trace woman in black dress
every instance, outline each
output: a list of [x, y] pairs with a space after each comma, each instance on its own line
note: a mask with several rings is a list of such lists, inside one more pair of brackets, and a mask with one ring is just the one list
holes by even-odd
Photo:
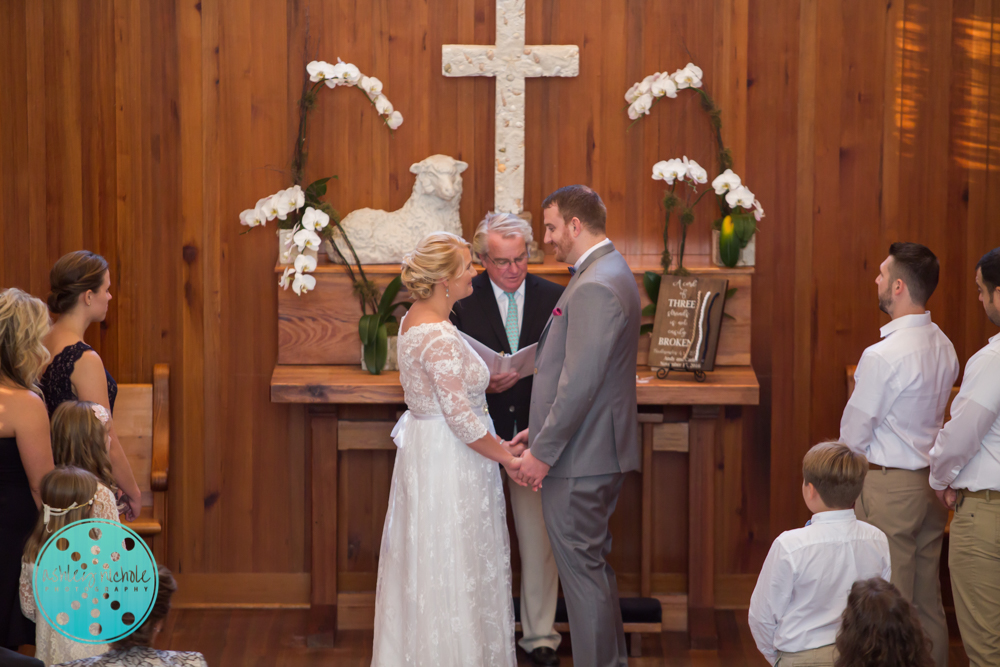
[[57, 261], [50, 273], [51, 293], [47, 296], [49, 310], [58, 317], [44, 343], [53, 358], [39, 381], [50, 417], [61, 403], [67, 400], [83, 400], [103, 405], [113, 417], [107, 424], [111, 440], [109, 452], [113, 476], [127, 503], [125, 518], [133, 521], [141, 510], [141, 493], [136, 483], [129, 463], [114, 429], [113, 416], [117, 385], [105, 368], [99, 355], [82, 340], [91, 324], [104, 321], [112, 297], [110, 291], [110, 275], [107, 262], [103, 257], [88, 251], [75, 251], [65, 255]]
[[41, 479], [54, 467], [49, 434], [49, 421], [36, 381], [49, 355], [41, 340], [49, 332], [49, 316], [43, 303], [18, 289], [12, 288], [0, 292], [0, 646], [13, 649], [23, 644], [34, 644], [35, 625], [21, 614], [18, 591], [21, 558], [26, 539], [33, 529], [41, 503], [40, 490]]

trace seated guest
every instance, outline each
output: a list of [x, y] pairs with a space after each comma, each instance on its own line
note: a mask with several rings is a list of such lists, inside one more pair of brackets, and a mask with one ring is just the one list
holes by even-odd
[[930, 640], [923, 631], [914, 609], [901, 595], [896, 587], [884, 579], [878, 577], [855, 582], [852, 587], [836, 640], [837, 658], [834, 667], [931, 667], [934, 663], [930, 650]]
[[44, 663], [37, 659], [11, 650], [6, 648], [0, 647], [0, 667], [44, 667]]
[[47, 665], [101, 654], [107, 649], [106, 645], [77, 642], [59, 633], [49, 624], [44, 615], [37, 613], [33, 585], [35, 563], [45, 544], [62, 528], [78, 521], [93, 518], [117, 520], [108, 513], [118, 514], [113, 507], [104, 507], [101, 515], [97, 504], [99, 483], [91, 473], [74, 467], [58, 466], [46, 475], [42, 482], [41, 489], [44, 512], [38, 515], [35, 527], [25, 545], [20, 577], [20, 604], [22, 612], [36, 623], [35, 656]]
[[176, 582], [167, 568], [161, 565], [159, 569], [159, 582], [157, 596], [152, 609], [144, 624], [134, 632], [111, 645], [111, 650], [100, 656], [67, 663], [65, 667], [208, 667], [202, 653], [158, 650], [151, 648], [157, 634], [161, 631], [170, 608], [170, 600], [177, 587]]
[[871, 525], [857, 520], [852, 506], [860, 494], [869, 467], [866, 458], [839, 442], [825, 442], [812, 447], [804, 458], [802, 496], [813, 517], [805, 527], [784, 532], [773, 543], [758, 579], [750, 604], [749, 625], [759, 650], [772, 665], [780, 663], [781, 667], [806, 666], [833, 667], [836, 654], [834, 644], [849, 590], [855, 581], [878, 576], [888, 579], [891, 573], [888, 541], [883, 532]]
[[56, 465], [72, 466], [88, 471], [96, 477], [99, 483], [95, 505], [98, 517], [118, 520], [117, 487], [113, 478], [108, 451], [110, 440], [106, 427], [109, 417], [105, 409], [100, 404], [73, 400], [62, 403], [56, 410], [52, 418], [51, 435], [53, 455]]
[[[110, 290], [111, 280], [107, 262], [102, 256], [86, 251], [75, 251], [65, 255], [57, 261], [50, 273], [51, 292], [48, 296], [49, 309], [58, 317], [44, 343], [53, 357], [40, 380], [50, 418], [62, 402], [77, 399], [100, 404], [113, 416], [117, 385], [105, 368], [99, 355], [82, 340], [91, 324], [105, 321], [111, 297]], [[107, 425], [112, 440], [109, 452], [114, 478], [127, 504], [126, 519], [132, 520], [139, 515], [141, 508], [141, 492], [136, 483], [128, 460], [118, 440], [112, 418]]]
[[[473, 294], [456, 303], [451, 319], [458, 329], [497, 352], [511, 354], [538, 342], [564, 287], [528, 273], [528, 249], [532, 241], [532, 228], [526, 221], [510, 213], [488, 213], [480, 223], [473, 239], [473, 247], [486, 271], [472, 279]], [[556, 652], [562, 638], [554, 628], [559, 585], [558, 572], [543, 518], [541, 495], [526, 487], [510, 482], [508, 488], [517, 534], [521, 561], [520, 614], [523, 636], [519, 643], [536, 665], [548, 666], [560, 664]], [[486, 398], [497, 434], [510, 441], [528, 422], [533, 377], [520, 379], [516, 370], [491, 376]]]
[[41, 341], [49, 330], [49, 316], [44, 304], [21, 290], [12, 288], [0, 292], [0, 646], [12, 649], [35, 642], [35, 625], [21, 614], [18, 599], [18, 584], [24, 545], [35, 524], [41, 504], [41, 480], [53, 467], [48, 418], [36, 381], [50, 356]]

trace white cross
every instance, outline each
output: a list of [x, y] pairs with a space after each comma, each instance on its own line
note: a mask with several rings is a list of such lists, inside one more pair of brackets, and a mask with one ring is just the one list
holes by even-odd
[[575, 45], [525, 46], [525, 0], [496, 0], [496, 44], [487, 46], [477, 45], [443, 45], [442, 72], [447, 77], [491, 76], [497, 79], [495, 106], [495, 211], [500, 212], [519, 213], [523, 210], [524, 174], [525, 78], [549, 76], [574, 77], [579, 74], [579, 47]]

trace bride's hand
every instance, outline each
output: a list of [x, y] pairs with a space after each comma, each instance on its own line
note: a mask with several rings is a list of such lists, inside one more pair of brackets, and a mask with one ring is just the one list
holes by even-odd
[[519, 473], [522, 461], [521, 457], [512, 457], [509, 461], [503, 464], [509, 478], [522, 486], [527, 486], [526, 482], [523, 482]]
[[508, 441], [501, 439], [499, 441], [500, 445], [510, 453], [513, 457], [520, 457], [521, 455], [527, 448], [526, 443], [516, 443], [513, 441]]

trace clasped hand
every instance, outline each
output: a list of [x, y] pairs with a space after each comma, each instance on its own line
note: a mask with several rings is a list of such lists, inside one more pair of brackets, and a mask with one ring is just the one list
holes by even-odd
[[522, 486], [530, 486], [534, 491], [538, 491], [542, 485], [542, 481], [549, 471], [550, 466], [536, 458], [532, 454], [527, 448], [528, 430], [526, 429], [519, 433], [508, 443], [502, 443], [507, 450], [515, 457], [510, 463], [505, 465], [509, 477]]
[[935, 490], [935, 493], [942, 504], [948, 509], [953, 510], [956, 508], [957, 500], [957, 491], [949, 486], [948, 488], [941, 490]]

